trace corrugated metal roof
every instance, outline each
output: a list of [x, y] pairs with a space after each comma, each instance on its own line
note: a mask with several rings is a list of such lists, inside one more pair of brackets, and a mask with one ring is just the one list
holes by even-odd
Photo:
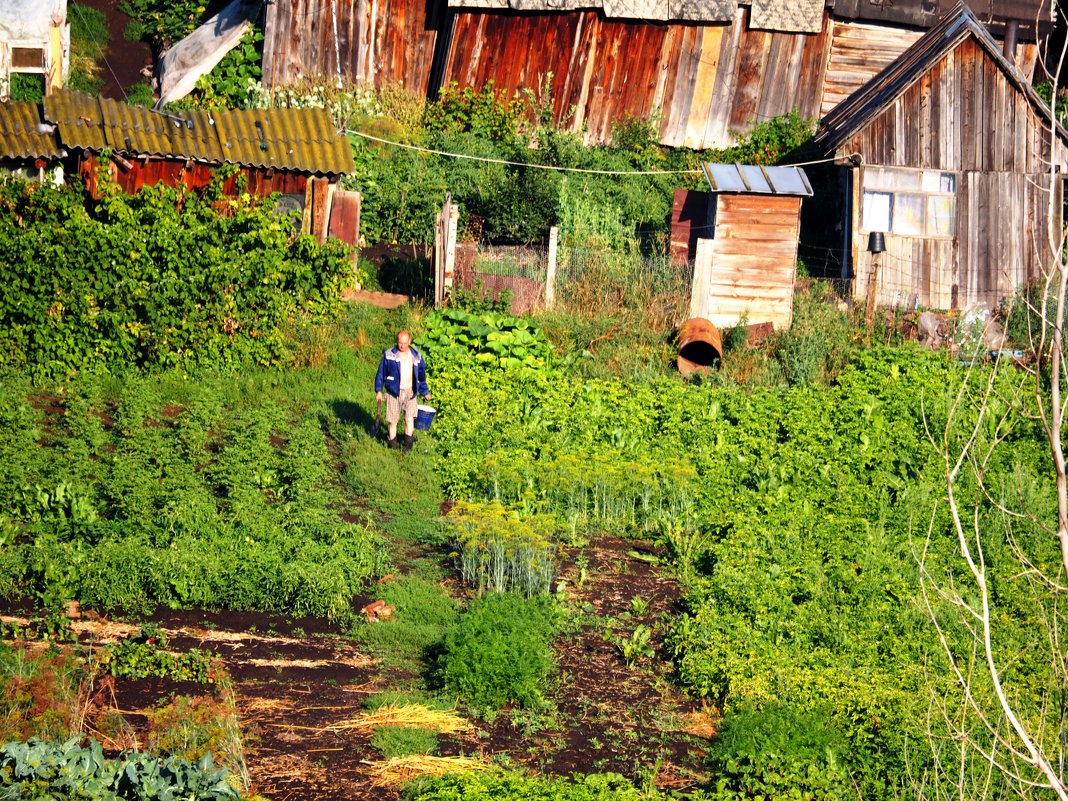
[[789, 195], [796, 196], [812, 196], [813, 191], [802, 168], [792, 166], [769, 167], [758, 165], [745, 165], [704, 162], [702, 168], [713, 192], [726, 192]]
[[[1043, 117], [1049, 118], [1050, 110], [1024, 77], [1005, 56], [995, 40], [966, 4], [959, 2], [953, 13], [927, 32], [900, 56], [861, 88], [836, 106], [823, 120], [814, 138], [830, 152], [861, 130], [963, 41], [971, 37], [983, 48], [1008, 79]], [[1068, 132], [1058, 124], [1057, 131], [1062, 138], [1068, 138]]]
[[15, 159], [57, 158], [64, 155], [58, 144], [56, 133], [51, 127], [42, 122], [37, 104], [30, 102], [2, 102], [0, 106], [0, 157]]
[[58, 126], [60, 139], [66, 147], [98, 151], [107, 148], [131, 156], [145, 155], [212, 163], [292, 170], [317, 174], [344, 174], [355, 170], [348, 138], [338, 132], [325, 109], [287, 109], [199, 111], [167, 113], [63, 90], [45, 99], [45, 117]]

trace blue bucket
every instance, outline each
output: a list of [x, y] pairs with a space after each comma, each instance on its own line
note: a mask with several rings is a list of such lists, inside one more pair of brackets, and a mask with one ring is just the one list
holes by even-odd
[[424, 431], [429, 429], [436, 414], [436, 409], [430, 406], [424, 405], [418, 405], [413, 428]]

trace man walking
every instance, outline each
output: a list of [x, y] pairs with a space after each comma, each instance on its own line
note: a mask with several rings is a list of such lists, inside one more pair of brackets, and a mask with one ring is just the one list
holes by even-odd
[[405, 421], [404, 450], [410, 450], [414, 441], [414, 422], [417, 410], [416, 396], [430, 397], [426, 379], [425, 361], [417, 349], [411, 346], [411, 337], [408, 331], [402, 330], [397, 333], [395, 347], [387, 349], [383, 352], [375, 380], [376, 403], [381, 403], [385, 391], [389, 447], [398, 448], [397, 432], [400, 415], [403, 410]]

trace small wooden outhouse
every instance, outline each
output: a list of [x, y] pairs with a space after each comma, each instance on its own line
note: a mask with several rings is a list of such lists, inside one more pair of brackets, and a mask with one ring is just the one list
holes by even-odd
[[804, 171], [797, 167], [771, 167], [706, 163], [702, 165], [710, 187], [707, 216], [704, 228], [708, 235], [697, 239], [690, 317], [708, 319], [719, 328], [736, 325], [744, 318], [749, 324], [770, 323], [778, 330], [791, 325], [802, 198], [813, 194]]

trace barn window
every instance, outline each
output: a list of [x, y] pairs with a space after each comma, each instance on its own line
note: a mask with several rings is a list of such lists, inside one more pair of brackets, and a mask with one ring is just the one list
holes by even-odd
[[863, 232], [880, 231], [908, 237], [951, 238], [955, 233], [955, 192], [956, 178], [954, 174], [931, 170], [914, 170], [871, 167], [864, 169], [862, 177], [862, 211], [861, 226]]

